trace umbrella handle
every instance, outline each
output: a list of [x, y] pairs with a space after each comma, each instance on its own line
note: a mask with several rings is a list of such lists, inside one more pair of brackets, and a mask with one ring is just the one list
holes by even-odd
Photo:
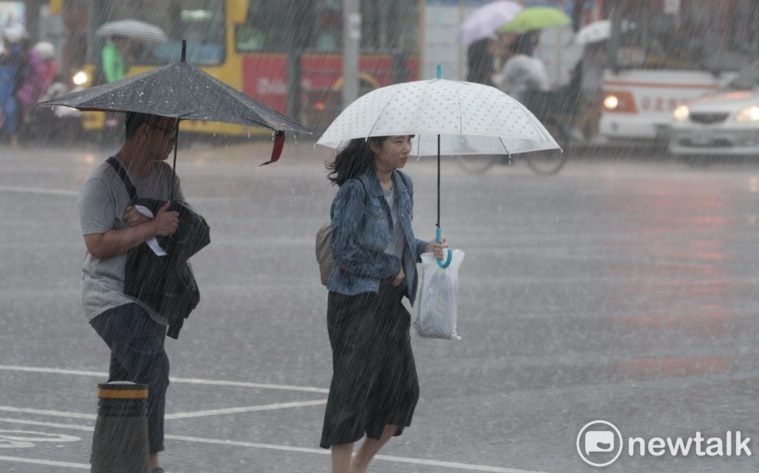
[[[438, 266], [444, 269], [448, 267], [451, 263], [452, 259], [452, 252], [449, 248], [448, 251], [447, 257], [444, 261], [440, 259], [437, 259]], [[436, 243], [440, 243], [442, 239], [442, 231], [440, 227], [436, 228]]]

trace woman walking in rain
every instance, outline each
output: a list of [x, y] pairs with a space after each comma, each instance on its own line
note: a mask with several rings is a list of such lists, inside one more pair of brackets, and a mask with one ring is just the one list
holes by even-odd
[[[329, 337], [333, 355], [333, 372], [320, 445], [332, 450], [332, 473], [363, 473], [374, 456], [392, 436], [400, 435], [410, 424], [419, 395], [419, 386], [410, 340], [410, 315], [401, 302], [404, 295], [413, 305], [417, 288], [416, 264], [423, 252], [433, 252], [441, 260], [446, 243], [427, 242], [415, 238], [411, 226], [413, 206], [413, 185], [411, 179], [399, 170], [405, 166], [412, 148], [410, 135], [353, 139], [328, 165], [330, 181], [340, 187], [331, 206], [331, 247], [335, 264], [326, 285], [329, 290], [327, 316]], [[365, 436], [365, 440], [354, 457], [353, 444]]]

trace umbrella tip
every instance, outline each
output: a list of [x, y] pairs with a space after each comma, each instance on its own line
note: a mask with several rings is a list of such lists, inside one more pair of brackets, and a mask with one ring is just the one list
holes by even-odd
[[437, 64], [436, 67], [436, 78], [438, 79], [442, 79], [442, 68], [441, 64]]
[[186, 40], [183, 39], [182, 42], [181, 57], [181, 61], [184, 62], [186, 61]]

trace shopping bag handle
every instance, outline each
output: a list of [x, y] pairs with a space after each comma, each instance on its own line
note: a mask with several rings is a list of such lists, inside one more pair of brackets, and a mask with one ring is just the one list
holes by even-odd
[[[444, 269], [448, 267], [451, 263], [452, 259], [452, 252], [449, 248], [447, 256], [444, 261], [441, 259], [436, 259], [438, 266]], [[440, 244], [442, 239], [442, 231], [440, 227], [437, 227], [436, 232], [436, 243]]]

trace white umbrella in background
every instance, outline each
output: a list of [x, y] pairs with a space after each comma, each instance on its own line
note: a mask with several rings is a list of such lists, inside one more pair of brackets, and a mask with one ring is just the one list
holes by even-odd
[[575, 44], [580, 45], [585, 45], [606, 40], [610, 37], [610, 20], [600, 20], [591, 23], [580, 29], [576, 34], [574, 40]]
[[498, 29], [508, 23], [522, 10], [522, 6], [513, 1], [507, 0], [496, 0], [480, 7], [473, 11], [464, 21], [460, 27], [459, 32], [459, 41], [463, 44], [467, 46], [479, 40], [495, 36]]
[[132, 19], [127, 19], [103, 23], [99, 28], [95, 30], [95, 35], [102, 37], [112, 37], [116, 36], [145, 41], [162, 42], [166, 42], [168, 38], [165, 32], [159, 27], [155, 25], [141, 21]]

